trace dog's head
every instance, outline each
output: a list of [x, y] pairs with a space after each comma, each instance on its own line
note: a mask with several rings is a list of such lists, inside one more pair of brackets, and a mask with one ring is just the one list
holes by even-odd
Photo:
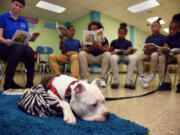
[[107, 109], [106, 109], [104, 105], [105, 99], [98, 87], [96, 85], [97, 83], [88, 84], [88, 83], [84, 81], [80, 81], [71, 87], [72, 91], [72, 97], [70, 103], [70, 105], [74, 113], [78, 116], [85, 120], [90, 121], [104, 121], [108, 119], [110, 114]]

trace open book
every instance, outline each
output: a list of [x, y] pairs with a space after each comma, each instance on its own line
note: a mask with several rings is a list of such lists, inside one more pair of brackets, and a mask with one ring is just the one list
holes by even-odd
[[68, 37], [69, 35], [68, 29], [64, 26], [58, 25], [57, 21], [56, 24], [56, 28], [59, 33], [60, 36], [64, 37]]
[[171, 51], [172, 55], [179, 54], [180, 54], [180, 48], [175, 48], [171, 49]]
[[83, 44], [92, 45], [94, 41], [95, 42], [100, 42], [100, 43], [104, 42], [103, 29], [100, 29], [96, 31], [86, 31], [88, 30], [84, 31], [83, 32]]
[[157, 45], [153, 43], [148, 43], [144, 45], [143, 48], [144, 51], [150, 52], [153, 53], [151, 52], [161, 51], [165, 51], [166, 49], [167, 48], [163, 47]]
[[12, 42], [18, 44], [25, 44], [29, 42], [34, 42], [40, 34], [39, 32], [35, 32], [31, 34], [28, 32], [20, 30], [16, 30], [16, 31], [12, 39]]
[[40, 34], [39, 32], [35, 32], [31, 34], [28, 32], [21, 30], [16, 30], [16, 31], [12, 39], [13, 44], [25, 44], [29, 42], [34, 42]]
[[[120, 49], [116, 49], [115, 48], [114, 53], [120, 55], [125, 55], [125, 51], [127, 50]], [[138, 50], [136, 48], [132, 48], [131, 47], [132, 51], [130, 54], [134, 53]]]

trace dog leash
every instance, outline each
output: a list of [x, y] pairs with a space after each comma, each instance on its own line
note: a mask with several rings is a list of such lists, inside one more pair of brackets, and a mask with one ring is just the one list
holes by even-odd
[[[105, 97], [106, 102], [107, 101], [120, 100], [121, 100], [125, 99], [136, 98], [150, 95], [155, 93], [160, 90], [158, 90], [159, 87], [157, 89], [151, 91], [144, 94], [135, 96], [121, 97]], [[165, 63], [164, 78], [163, 77], [162, 82], [161, 81], [159, 85], [160, 87], [161, 83], [162, 83], [164, 82], [167, 71], [168, 63], [169, 52], [167, 51], [164, 52], [165, 56]]]

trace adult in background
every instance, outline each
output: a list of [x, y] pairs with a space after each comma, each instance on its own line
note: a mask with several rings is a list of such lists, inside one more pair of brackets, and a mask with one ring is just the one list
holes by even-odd
[[4, 13], [0, 15], [0, 59], [2, 59], [6, 61], [7, 65], [5, 73], [5, 78], [4, 89], [6, 90], [12, 88], [23, 88], [17, 84], [13, 81], [13, 79], [15, 72], [17, 66], [20, 61], [23, 61], [27, 70], [27, 82], [25, 87], [30, 88], [33, 84], [34, 64], [34, 53], [31, 47], [27, 44], [23, 44], [21, 45], [15, 44], [12, 42], [12, 38], [17, 29], [18, 30], [29, 31], [28, 24], [27, 22], [20, 14], [23, 10], [25, 6], [25, 0], [12, 0], [11, 5], [11, 10], [8, 12]]

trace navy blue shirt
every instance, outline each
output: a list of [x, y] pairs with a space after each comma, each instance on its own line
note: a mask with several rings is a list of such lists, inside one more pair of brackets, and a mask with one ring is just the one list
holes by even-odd
[[173, 36], [167, 36], [165, 39], [165, 43], [169, 45], [168, 46], [172, 49], [173, 48], [180, 48], [180, 31], [177, 35], [172, 37]]
[[148, 37], [147, 38], [145, 42], [146, 44], [149, 43], [153, 43], [159, 46], [164, 46], [165, 36], [161, 34], [157, 34], [159, 35], [152, 35]]
[[[93, 54], [91, 55], [97, 56], [105, 52], [103, 52], [103, 51], [98, 48], [95, 48], [95, 49], [87, 53]], [[103, 41], [102, 46], [108, 45], [109, 44], [107, 39], [105, 37], [104, 39], [104, 43]], [[88, 46], [89, 46], [89, 45], [88, 44]]]
[[[29, 29], [27, 21], [22, 16], [18, 16], [20, 17], [16, 20], [14, 20], [11, 16], [9, 12], [7, 12], [0, 15], [0, 28], [3, 28], [4, 32], [3, 30], [3, 38], [8, 39], [12, 39], [14, 34], [16, 31], [17, 30], [21, 30], [29, 32]], [[0, 44], [0, 46], [3, 45], [5, 44]]]
[[132, 47], [132, 43], [128, 40], [124, 39], [119, 39], [119, 38], [115, 40], [114, 39], [111, 43], [111, 46], [115, 49], [119, 49], [126, 50], [130, 47]]
[[[79, 52], [79, 48], [81, 48], [81, 45], [79, 40], [75, 39], [70, 39], [72, 40], [66, 39], [65, 40], [65, 44], [66, 52], [70, 51], [74, 51]], [[60, 43], [60, 50], [62, 47], [62, 40]]]

